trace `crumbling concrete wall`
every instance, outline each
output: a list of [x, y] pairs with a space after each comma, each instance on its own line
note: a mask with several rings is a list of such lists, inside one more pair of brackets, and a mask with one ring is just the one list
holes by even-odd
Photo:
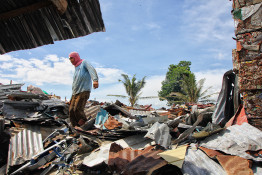
[[262, 68], [262, 50], [261, 46], [262, 40], [262, 0], [233, 0], [233, 5], [232, 13], [235, 24], [235, 31], [236, 49], [233, 49], [232, 53], [233, 59], [233, 69], [237, 75], [239, 84], [240, 91], [243, 97], [244, 105], [247, 115], [249, 123], [254, 126], [262, 130]]

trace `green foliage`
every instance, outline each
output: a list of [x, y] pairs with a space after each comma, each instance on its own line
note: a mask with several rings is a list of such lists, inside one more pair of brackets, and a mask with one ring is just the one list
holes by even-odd
[[160, 99], [163, 100], [167, 100], [169, 105], [176, 103], [186, 103], [184, 102], [197, 103], [201, 98], [201, 100], [205, 100], [216, 93], [207, 95], [206, 94], [211, 87], [206, 88], [208, 89], [203, 90], [205, 79], [202, 79], [197, 82], [194, 73], [190, 72], [190, 67], [191, 63], [187, 61], [179, 61], [181, 62], [177, 65], [171, 65], [169, 66], [169, 70], [167, 73], [165, 81], [162, 82], [162, 91], [159, 92]]
[[204, 84], [205, 80], [205, 78], [201, 79], [197, 82], [196, 83], [195, 75], [193, 74], [188, 75], [190, 76], [184, 76], [181, 86], [184, 93], [185, 94], [180, 94], [178, 95], [181, 100], [185, 102], [196, 103], [201, 99], [201, 100], [205, 100], [216, 93], [211, 94], [207, 95], [206, 94], [210, 88], [212, 88], [211, 86], [204, 90], [203, 89]]
[[177, 65], [171, 64], [168, 69], [168, 72], [166, 73], [166, 77], [164, 81], [162, 83], [161, 91], [158, 92], [159, 98], [161, 100], [167, 100], [169, 105], [173, 104], [175, 102], [181, 103], [182, 102], [181, 99], [176, 96], [169, 95], [173, 92], [180, 92], [178, 93], [184, 94], [184, 92], [182, 90], [181, 84], [184, 76], [188, 76], [192, 74], [193, 74], [190, 70], [191, 61], [180, 61]]
[[129, 75], [123, 74], [120, 75], [123, 77], [123, 80], [119, 80], [119, 82], [122, 82], [125, 88], [126, 92], [128, 96], [118, 95], [107, 95], [110, 96], [114, 96], [119, 97], [128, 98], [130, 103], [132, 107], [135, 105], [139, 98], [152, 98], [150, 97], [140, 97], [141, 93], [140, 93], [142, 89], [145, 85], [145, 78], [147, 77], [143, 77], [142, 80], [137, 80], [135, 76], [137, 75], [134, 75], [131, 80], [128, 76]]

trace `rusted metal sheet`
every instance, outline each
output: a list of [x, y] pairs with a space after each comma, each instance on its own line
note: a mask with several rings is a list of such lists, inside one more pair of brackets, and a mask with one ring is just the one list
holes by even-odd
[[220, 155], [224, 155], [224, 154], [218, 151], [210, 149], [203, 147], [198, 147], [207, 154], [210, 158], [215, 159], [216, 157], [216, 156]]
[[110, 116], [109, 116], [107, 120], [104, 124], [105, 127], [110, 130], [113, 129], [117, 128], [122, 127], [122, 123], [118, 122], [114, 117]]
[[101, 106], [98, 105], [94, 106], [86, 107], [84, 110], [87, 120], [92, 119], [90, 118], [95, 118], [100, 109], [100, 107]]
[[133, 150], [130, 148], [123, 149], [121, 146], [115, 143], [112, 143], [110, 149], [109, 154], [109, 158], [108, 165], [113, 173], [113, 171], [121, 172], [125, 166], [127, 164], [133, 160], [143, 151], [141, 150]]
[[167, 161], [166, 161], [159, 156], [158, 153], [164, 152], [161, 150], [154, 150], [148, 149], [150, 150], [145, 149], [133, 160], [125, 166], [123, 171], [122, 174], [127, 175], [134, 175], [145, 174], [149, 175], [153, 173], [156, 170], [166, 165], [167, 165]]
[[225, 175], [227, 174], [221, 166], [217, 163], [208, 157], [205, 153], [198, 149], [188, 148], [185, 158], [184, 163], [182, 169], [183, 174], [201, 175], [205, 174], [220, 175]]
[[[101, 146], [97, 149], [93, 151], [90, 155], [84, 158], [83, 163], [85, 165], [89, 167], [92, 167], [99, 164], [103, 162], [108, 163], [109, 157], [109, 152], [112, 142], [107, 144], [106, 143]], [[123, 148], [129, 148], [138, 150], [138, 149], [140, 150], [144, 148], [154, 144], [154, 142], [153, 142], [149, 139], [144, 138], [144, 135], [135, 135], [133, 136], [127, 137], [123, 139], [118, 140], [113, 143], [115, 143], [119, 145]]]
[[[11, 51], [29, 49], [48, 44], [52, 44], [56, 41], [69, 39], [87, 35], [96, 32], [105, 31], [104, 25], [100, 8], [99, 0], [83, 0], [79, 1], [75, 0], [67, 0], [68, 5], [65, 11], [66, 8], [60, 9], [65, 12], [61, 15], [57, 9], [57, 6], [53, 5], [50, 0], [48, 4], [45, 4], [36, 8], [29, 13], [22, 12], [14, 15], [10, 18], [5, 19], [0, 21], [0, 28], [1, 32], [0, 43], [0, 53], [3, 54]], [[0, 14], [7, 13], [19, 9], [25, 10], [25, 8], [33, 4], [45, 2], [41, 0], [20, 0], [19, 2], [15, 0], [10, 0], [0, 5]]]
[[224, 153], [214, 150], [209, 149], [204, 147], [200, 147], [200, 149], [206, 153], [209, 157], [213, 159], [217, 159], [220, 164], [228, 174], [239, 174], [237, 173], [244, 174], [253, 174], [253, 170], [251, 169], [252, 165], [252, 161], [243, 158], [238, 156], [225, 155]]
[[229, 127], [225, 130], [216, 135], [213, 135], [207, 138], [200, 143], [201, 146], [211, 149], [216, 150], [218, 150], [231, 155], [234, 155], [242, 157], [246, 159], [252, 159], [256, 161], [262, 161], [262, 157], [257, 157], [246, 153], [247, 150], [254, 151], [261, 150], [262, 148], [262, 131], [254, 127], [247, 123], [243, 123], [242, 125], [234, 125]]
[[223, 155], [219, 155], [218, 154], [217, 159], [221, 165], [227, 173], [228, 175], [241, 174], [253, 174], [253, 172], [251, 168], [251, 161], [248, 160], [240, 157], [238, 156]]
[[12, 170], [12, 166], [19, 165], [20, 165], [31, 159], [34, 155], [36, 155], [40, 153], [44, 150], [43, 148], [42, 137], [39, 128], [40, 127], [34, 126], [26, 128], [12, 128], [14, 129], [10, 131], [12, 135], [10, 140], [8, 157], [7, 168], [7, 173], [11, 168]]

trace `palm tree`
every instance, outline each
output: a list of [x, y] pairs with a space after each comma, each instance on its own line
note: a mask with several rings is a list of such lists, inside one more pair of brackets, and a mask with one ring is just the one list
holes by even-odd
[[181, 81], [182, 94], [181, 92], [171, 92], [169, 96], [177, 97], [180, 100], [176, 102], [184, 102], [197, 103], [201, 98], [201, 100], [205, 100], [217, 93], [214, 93], [206, 95], [208, 91], [208, 90], [212, 88], [212, 86], [208, 87], [207, 89], [203, 90], [203, 87], [205, 82], [205, 78], [201, 79], [197, 82], [194, 74], [189, 74], [188, 76], [184, 76], [184, 77]]
[[120, 95], [107, 95], [109, 96], [113, 96], [125, 98], [129, 98], [129, 101], [132, 107], [135, 105], [139, 98], [140, 99], [150, 98], [152, 97], [140, 97], [141, 93], [140, 93], [142, 89], [145, 85], [146, 84], [145, 79], [147, 77], [143, 77], [142, 80], [138, 80], [138, 82], [135, 76], [137, 75], [133, 75], [132, 79], [131, 79], [127, 76], [129, 75], [123, 74], [120, 75], [123, 77], [123, 80], [120, 80], [119, 78], [119, 82], [122, 82], [125, 88], [126, 92], [128, 96]]

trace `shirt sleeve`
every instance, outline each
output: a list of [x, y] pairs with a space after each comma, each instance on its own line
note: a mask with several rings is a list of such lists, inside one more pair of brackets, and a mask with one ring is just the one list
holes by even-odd
[[84, 66], [88, 71], [90, 75], [92, 80], [94, 81], [98, 81], [98, 77], [97, 73], [95, 69], [91, 64], [86, 61], [82, 61], [84, 62]]

